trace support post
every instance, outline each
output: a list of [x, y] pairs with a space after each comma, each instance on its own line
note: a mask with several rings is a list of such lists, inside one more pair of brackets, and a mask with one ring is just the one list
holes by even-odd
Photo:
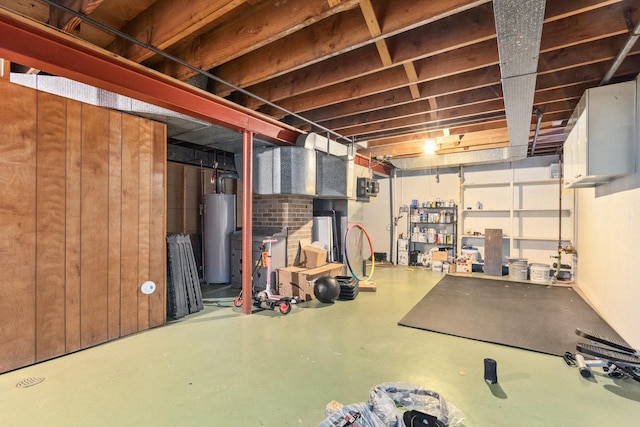
[[252, 309], [252, 280], [251, 276], [252, 270], [252, 215], [252, 177], [253, 167], [252, 163], [253, 157], [253, 133], [247, 130], [243, 130], [243, 151], [242, 184], [243, 188], [242, 207], [242, 277], [242, 293], [243, 297], [242, 310], [242, 314], [250, 314]]

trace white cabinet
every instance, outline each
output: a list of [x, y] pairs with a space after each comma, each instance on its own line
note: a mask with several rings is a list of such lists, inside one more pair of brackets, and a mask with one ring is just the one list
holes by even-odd
[[587, 187], [610, 181], [615, 178], [635, 171], [636, 127], [636, 80], [622, 83], [588, 89], [578, 103], [567, 125], [568, 135], [563, 147], [564, 159], [564, 186], [568, 188]]

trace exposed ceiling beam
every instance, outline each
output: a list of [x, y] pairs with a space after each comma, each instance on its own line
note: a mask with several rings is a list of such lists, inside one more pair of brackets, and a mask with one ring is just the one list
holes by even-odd
[[[165, 50], [182, 39], [196, 33], [220, 17], [246, 2], [246, 0], [193, 0], [178, 3], [173, 0], [161, 0], [156, 2], [121, 29], [125, 33], [137, 39], [142, 40], [158, 49]], [[121, 39], [117, 39], [106, 49], [135, 62], [141, 62], [153, 56], [153, 52], [137, 45], [129, 43]]]
[[[370, 46], [359, 49], [305, 68], [248, 88], [251, 92], [264, 98], [276, 101], [327, 87], [381, 71], [385, 68], [371, 59], [374, 52]], [[415, 57], [414, 67], [418, 81], [427, 81], [481, 68], [499, 63], [496, 41], [492, 39], [459, 48], [452, 47], [452, 50], [420, 59], [420, 48], [415, 45]], [[256, 108], [262, 103], [250, 100], [247, 105], [250, 108]]]
[[[584, 65], [602, 63], [601, 67], [608, 67], [608, 61], [612, 60], [626, 41], [626, 36], [620, 35], [583, 44], [548, 52], [541, 55], [539, 62], [539, 75], [538, 79], [551, 87], [565, 84], [573, 79], [572, 72], [563, 73], [555, 85], [552, 81], [554, 76], [541, 77], [542, 74], [555, 73]], [[472, 66], [471, 70], [497, 64], [498, 59], [496, 41], [489, 41], [433, 57], [422, 61], [419, 66], [421, 70], [430, 70], [429, 81], [433, 76], [446, 77], [448, 72], [459, 73], [465, 70], [464, 65]], [[338, 106], [322, 107], [306, 112], [304, 116], [316, 122], [321, 122], [368, 111], [373, 111], [398, 105], [413, 101], [405, 89], [401, 88], [395, 90], [348, 101], [343, 102]], [[630, 51], [630, 57], [640, 52], [640, 45]], [[490, 51], [485, 51], [479, 47], [491, 43]], [[300, 125], [299, 121], [294, 119], [286, 121], [293, 125]], [[591, 76], [588, 81], [598, 80], [598, 77]], [[465, 64], [465, 58], [469, 58], [472, 64]], [[544, 89], [539, 82], [538, 90]], [[429, 60], [429, 66], [422, 63]], [[482, 59], [475, 64], [475, 59]], [[269, 94], [261, 94], [267, 98]], [[501, 97], [502, 92], [500, 87], [499, 93]], [[478, 55], [473, 55], [474, 49]]]
[[[186, 40], [169, 50], [173, 55], [201, 69], [210, 69], [246, 54], [266, 45], [277, 45], [284, 38], [292, 33], [300, 34], [313, 27], [312, 23], [329, 21], [328, 17], [341, 12], [347, 13], [358, 5], [358, 0], [345, 0], [332, 7], [324, 0], [292, 0], [280, 2], [262, 2], [237, 15], [234, 20], [226, 22], [192, 40]], [[179, 66], [173, 62], [163, 61], [154, 67], [164, 73], [182, 80], [188, 79], [194, 75], [193, 71]], [[251, 68], [263, 68], [264, 64], [254, 67], [261, 62], [254, 62]], [[229, 82], [235, 83], [224, 75], [215, 74]], [[233, 44], [228, 42], [229, 38], [234, 38]], [[286, 52], [288, 47], [283, 47]]]
[[[370, 44], [375, 43], [376, 39], [372, 39], [367, 25], [360, 10], [349, 10], [338, 15], [332, 16], [302, 30], [263, 49], [259, 49], [241, 58], [228, 62], [214, 70], [215, 75], [240, 87], [247, 87], [288, 72], [293, 71]], [[447, 21], [446, 17], [488, 1], [452, 0], [445, 2], [415, 2], [415, 0], [394, 0], [394, 6], [385, 14], [377, 15], [384, 17], [384, 24], [381, 28], [382, 33], [381, 37], [390, 37], [399, 32], [410, 34], [421, 43], [427, 40], [431, 43], [443, 43], [444, 35], [439, 36], [436, 28], [427, 35], [420, 33], [420, 26], [429, 23], [438, 28], [442, 25], [441, 21], [446, 21], [450, 25], [462, 16]], [[215, 85], [214, 93], [226, 96], [230, 91], [223, 85]], [[400, 50], [400, 46], [388, 44], [390, 51]], [[405, 29], [412, 26], [417, 27], [415, 34]], [[282, 51], [289, 53], [286, 57], [276, 54]], [[479, 26], [469, 21], [469, 28], [474, 28]], [[393, 53], [392, 58], [395, 64], [402, 62], [395, 58]], [[456, 33], [447, 29], [448, 35]]]
[[[534, 97], [534, 104], [538, 105], [579, 98], [583, 92], [603, 75], [608, 65], [608, 61], [603, 61], [599, 68], [593, 69], [587, 66], [563, 70], [538, 76], [536, 93]], [[405, 100], [401, 104], [394, 106], [395, 98], [386, 93], [381, 93], [370, 98], [380, 99], [377, 103], [381, 106], [391, 105], [387, 108], [379, 107], [367, 113], [352, 115], [346, 115], [339, 119], [324, 121], [318, 111], [304, 115], [330, 128], [341, 129], [358, 124], [380, 122], [391, 119], [395, 119], [399, 116], [418, 116], [432, 107], [423, 100], [412, 102]], [[438, 95], [438, 110], [464, 105], [478, 104], [477, 114], [482, 113], [482, 106], [479, 102], [501, 98], [501, 91], [497, 86], [498, 82], [497, 77], [493, 86], [484, 88], [479, 92], [477, 88], [473, 91], [467, 90], [452, 94]], [[619, 75], [624, 75], [640, 67], [640, 54], [629, 56], [619, 71]], [[362, 110], [364, 98], [346, 102], [336, 109], [343, 109], [353, 105], [353, 110], [358, 109]], [[436, 85], [444, 89], [446, 84]], [[332, 112], [330, 107], [322, 111]], [[421, 118], [416, 123], [422, 122]]]
[[[485, 61], [475, 66], [480, 67], [497, 63], [497, 47], [494, 40], [495, 32], [489, 7], [486, 19], [481, 15], [470, 13], [469, 18], [463, 13], [449, 20], [445, 19], [430, 25], [428, 35], [421, 29], [399, 34], [388, 39], [388, 44], [393, 47], [393, 58], [395, 64], [424, 58], [424, 48], [419, 40], [429, 40], [430, 55], [452, 51], [453, 58], [442, 57], [437, 60], [416, 63], [419, 81], [423, 81], [444, 76], [443, 71], [438, 75], [424, 75], [423, 73], [433, 69], [435, 64], [440, 64], [440, 69], [453, 64], [450, 74], [456, 72], [455, 61], [458, 57], [460, 65], [472, 68], [466, 63], [470, 60]], [[345, 77], [337, 70], [338, 64], [334, 65], [325, 61], [317, 65], [318, 71], [306, 68], [298, 72], [294, 71], [284, 75], [265, 86], [252, 87], [251, 91], [267, 99], [274, 101], [338, 83], [350, 77], [356, 77], [365, 72], [369, 73], [385, 68], [380, 64], [364, 62], [367, 56], [363, 55], [356, 61], [345, 60]], [[571, 26], [572, 32], [567, 36], [560, 39], [550, 38], [546, 41], [547, 45], [559, 48], [579, 43], [581, 35], [590, 31], [588, 21], [581, 19], [579, 23], [582, 27]], [[618, 9], [607, 9], [604, 26], [613, 30], [607, 34], [617, 34], [624, 30], [624, 24], [616, 14], [625, 5], [615, 5]], [[363, 71], [349, 76], [347, 64], [359, 64]], [[566, 13], [566, 8], [551, 8], [551, 13]], [[570, 25], [570, 22], [563, 21], [555, 25]], [[486, 27], [487, 32], [480, 31], [480, 24]], [[240, 79], [234, 82], [242, 86], [244, 82]], [[247, 105], [253, 108], [258, 107], [255, 103]], [[603, 2], [590, 2], [601, 6]], [[262, 66], [260, 72], [268, 73]], [[491, 49], [487, 54], [482, 49]], [[566, 19], [574, 19], [572, 14]], [[459, 39], [452, 39], [452, 34]], [[293, 90], [289, 82], [294, 84]], [[462, 51], [457, 53], [456, 48]], [[473, 34], [474, 39], [468, 35]]]
[[65, 34], [22, 17], [0, 8], [0, 56], [7, 59], [116, 93], [120, 94], [236, 130], [247, 130], [260, 135], [271, 141], [287, 144], [294, 144], [300, 132], [270, 118], [263, 117], [250, 110], [245, 109], [186, 84], [158, 73]]

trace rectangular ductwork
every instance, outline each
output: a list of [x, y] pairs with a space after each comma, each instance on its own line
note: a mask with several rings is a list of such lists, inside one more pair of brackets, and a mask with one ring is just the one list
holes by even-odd
[[355, 167], [353, 159], [341, 158], [323, 153], [316, 153], [316, 184], [317, 196], [321, 198], [330, 198], [334, 199], [353, 198], [354, 194]]
[[394, 166], [401, 169], [410, 170], [467, 164], [477, 164], [496, 163], [526, 159], [533, 112], [533, 104], [546, 0], [494, 0], [493, 4], [504, 101], [510, 145], [509, 147], [491, 149], [415, 158], [391, 160]]
[[[256, 194], [265, 195], [285, 194], [296, 195], [307, 195], [320, 198], [345, 199], [354, 197], [355, 173], [355, 165], [353, 159], [341, 158], [301, 147], [274, 147], [274, 148], [255, 149], [253, 159], [253, 189]], [[239, 152], [235, 157], [236, 169], [240, 175], [242, 172], [242, 156]]]
[[[275, 147], [255, 150], [253, 158], [253, 190], [256, 194], [265, 195], [283, 194], [288, 195], [301, 195], [316, 196], [316, 152], [299, 147]], [[242, 170], [242, 153], [235, 155], [236, 168], [240, 174]]]
[[354, 167], [355, 149], [353, 144], [345, 145], [340, 143], [325, 136], [312, 132], [299, 136], [296, 142], [296, 146], [317, 152], [316, 163], [317, 178], [316, 181], [316, 188], [317, 196], [321, 198], [334, 198], [338, 199], [355, 198], [355, 176]]
[[497, 37], [504, 101], [510, 142], [510, 146], [527, 146], [529, 138], [540, 46], [546, 0], [494, 0], [494, 13]]

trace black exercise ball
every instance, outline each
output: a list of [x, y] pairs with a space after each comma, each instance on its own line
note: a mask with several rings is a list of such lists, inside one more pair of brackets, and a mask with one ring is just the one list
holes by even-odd
[[317, 299], [321, 302], [326, 303], [333, 303], [338, 297], [340, 293], [340, 286], [338, 282], [334, 277], [328, 276], [322, 276], [315, 281], [314, 286], [314, 294]]

